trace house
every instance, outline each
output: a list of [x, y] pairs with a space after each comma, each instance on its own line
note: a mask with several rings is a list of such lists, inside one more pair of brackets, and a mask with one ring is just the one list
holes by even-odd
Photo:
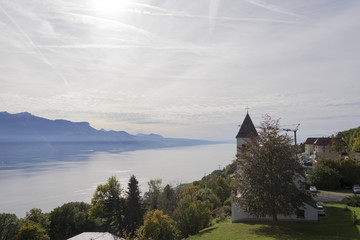
[[[278, 214], [278, 220], [285, 221], [318, 221], [318, 212], [317, 208], [316, 203], [313, 199], [309, 198], [304, 203], [302, 208], [298, 209], [297, 213], [289, 216], [282, 215]], [[249, 114], [247, 113], [245, 118], [236, 137], [237, 141], [237, 155], [241, 161], [241, 154], [245, 151], [246, 143], [250, 140], [251, 136], [259, 136]], [[232, 222], [257, 221], [261, 220], [262, 221], [272, 220], [272, 216], [262, 218], [258, 218], [254, 216], [248, 214], [237, 205], [235, 201], [232, 201]], [[232, 199], [235, 197], [233, 192]], [[238, 169], [239, 172], [242, 169]]]
[[84, 232], [80, 234], [68, 239], [69, 240], [125, 240], [125, 239], [118, 237], [110, 233], [106, 232]]
[[318, 138], [306, 138], [308, 139], [304, 142], [305, 148], [305, 153], [311, 155], [319, 152], [326, 153], [330, 152], [331, 142], [332, 141], [330, 137], [320, 137]]

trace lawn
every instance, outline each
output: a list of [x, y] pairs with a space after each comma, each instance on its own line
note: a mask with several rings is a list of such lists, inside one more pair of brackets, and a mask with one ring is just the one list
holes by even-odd
[[345, 211], [344, 209], [345, 205], [341, 204], [333, 203], [331, 204], [326, 204], [326, 212], [327, 216], [321, 217], [319, 222], [282, 222], [277, 226], [275, 226], [270, 223], [231, 223], [230, 219], [205, 229], [198, 234], [187, 238], [187, 240], [225, 240], [248, 239], [258, 239], [263, 240], [278, 239], [285, 240], [292, 239], [296, 240], [311, 239], [313, 240], [320, 239], [326, 240], [331, 239], [345, 239], [349, 240], [354, 239], [360, 239], [360, 225], [355, 226], [352, 222], [352, 211], [356, 210], [359, 219], [360, 217], [360, 208], [350, 208], [351, 211]]

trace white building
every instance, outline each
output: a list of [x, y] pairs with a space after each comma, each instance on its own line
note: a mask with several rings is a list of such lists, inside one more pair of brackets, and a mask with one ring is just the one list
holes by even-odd
[[110, 233], [106, 232], [85, 232], [68, 239], [69, 240], [125, 240], [125, 239], [118, 237]]

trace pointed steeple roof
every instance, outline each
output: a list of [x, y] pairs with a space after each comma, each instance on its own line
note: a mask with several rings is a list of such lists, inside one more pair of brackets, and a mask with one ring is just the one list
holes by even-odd
[[252, 135], [254, 136], [258, 136], [258, 134], [254, 125], [248, 113], [247, 114], [236, 137], [237, 138], [248, 138]]

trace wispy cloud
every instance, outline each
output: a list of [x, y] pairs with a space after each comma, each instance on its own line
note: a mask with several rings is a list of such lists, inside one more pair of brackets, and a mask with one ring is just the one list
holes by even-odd
[[[302, 133], [307, 134], [313, 130], [317, 132], [358, 124], [359, 100], [358, 95], [360, 70], [358, 64], [360, 34], [357, 30], [360, 26], [359, 15], [360, 5], [357, 1], [335, 2], [331, 0], [316, 2], [309, 0], [299, 2], [282, 0], [274, 2], [259, 0], [236, 1], [230, 0], [190, 1], [129, 1], [110, 15], [97, 9], [85, 0], [60, 1], [24, 0], [1, 1], [0, 18], [0, 97], [1, 107], [10, 112], [28, 111], [50, 118], [62, 118], [78, 121], [89, 121], [94, 127], [135, 132], [142, 130], [173, 136], [200, 137], [214, 133], [218, 138], [232, 138], [244, 116], [246, 106], [250, 106], [250, 113], [257, 124], [267, 112], [275, 118], [281, 118], [283, 124], [302, 123]], [[64, 82], [57, 72], [61, 73], [70, 85], [64, 89]], [[344, 115], [344, 119], [334, 117]]]
[[292, 12], [288, 10], [278, 6], [271, 4], [268, 3], [264, 1], [258, 0], [244, 0], [247, 2], [259, 7], [275, 12], [291, 16], [293, 16], [301, 18], [304, 17], [300, 15]]
[[0, 2], [0, 8], [1, 10], [11, 22], [15, 27], [21, 34], [30, 44], [33, 48], [33, 49], [36, 53], [36, 55], [54, 71], [62, 80], [66, 86], [68, 86], [68, 82], [62, 74], [62, 73], [58, 71], [54, 64], [51, 63], [43, 54], [37, 46], [30, 37], [23, 29], [14, 19], [4, 8]]

